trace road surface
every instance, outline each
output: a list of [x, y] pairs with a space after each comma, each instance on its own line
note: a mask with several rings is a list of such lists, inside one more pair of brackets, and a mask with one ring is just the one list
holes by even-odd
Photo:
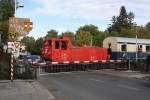
[[150, 82], [138, 79], [133, 79], [117, 77], [109, 75], [106, 75], [95, 72], [71, 72], [67, 73], [59, 73], [40, 76], [39, 81], [51, 92], [52, 92], [56, 99], [57, 100], [150, 100]]

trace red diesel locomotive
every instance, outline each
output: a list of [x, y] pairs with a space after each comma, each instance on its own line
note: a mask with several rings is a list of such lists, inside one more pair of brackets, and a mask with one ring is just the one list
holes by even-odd
[[108, 55], [108, 51], [107, 48], [95, 47], [77, 47], [73, 46], [69, 38], [64, 36], [56, 39], [52, 37], [50, 37], [46, 38], [44, 42], [42, 51], [42, 55], [44, 59], [50, 61], [50, 62], [65, 63], [76, 63], [93, 62], [97, 62], [105, 60], [105, 61], [109, 59]]

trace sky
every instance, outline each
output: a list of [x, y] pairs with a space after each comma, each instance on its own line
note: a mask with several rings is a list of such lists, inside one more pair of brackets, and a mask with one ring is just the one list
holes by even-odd
[[87, 24], [92, 24], [98, 26], [99, 30], [103, 31], [107, 28], [110, 23], [111, 25], [111, 19], [113, 15], [118, 16], [120, 9], [120, 8], [123, 4], [126, 8], [127, 12], [133, 12], [135, 15], [135, 19], [134, 21], [139, 25], [144, 25], [148, 23], [146, 22], [150, 22], [150, 0], [18, 0], [21, 5], [24, 5], [24, 8], [18, 8], [16, 14], [17, 17], [30, 18], [33, 23], [33, 29], [29, 34], [29, 36], [32, 36], [36, 38], [45, 36], [46, 35], [48, 30], [52, 29], [56, 29], [60, 35], [62, 32], [69, 31], [75, 32], [79, 27], [84, 25]]

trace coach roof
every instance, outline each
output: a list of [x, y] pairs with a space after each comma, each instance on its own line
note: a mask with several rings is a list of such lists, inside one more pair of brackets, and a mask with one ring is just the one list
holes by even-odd
[[139, 44], [150, 44], [150, 39], [139, 39], [137, 38], [138, 39], [134, 38], [121, 37], [107, 37], [110, 38], [118, 43], [133, 43], [133, 44], [137, 42]]

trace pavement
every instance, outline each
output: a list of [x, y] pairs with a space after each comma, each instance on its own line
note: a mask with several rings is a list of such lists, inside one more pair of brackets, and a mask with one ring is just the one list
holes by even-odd
[[49, 91], [38, 82], [36, 81], [30, 81], [16, 80], [13, 82], [8, 81], [10, 80], [6, 80], [4, 81], [0, 81], [0, 100], [52, 100], [56, 99], [54, 97], [50, 92], [51, 91]]

